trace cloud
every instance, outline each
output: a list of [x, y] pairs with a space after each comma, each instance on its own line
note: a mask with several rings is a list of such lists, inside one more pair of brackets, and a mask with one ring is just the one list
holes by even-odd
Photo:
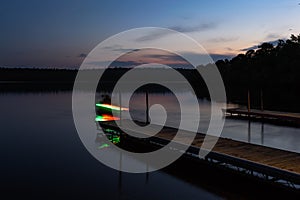
[[149, 55], [145, 55], [144, 57], [148, 58], [152, 58], [160, 60], [166, 60], [179, 61], [183, 61], [182, 57], [178, 56], [180, 55], [172, 54], [151, 54]]
[[[272, 40], [271, 41], [263, 42], [264, 43], [269, 43], [275, 46], [278, 44], [278, 40], [287, 40], [283, 38], [280, 39]], [[261, 43], [261, 44], [262, 44], [262, 43]]]
[[226, 47], [225, 50], [229, 51], [233, 51], [235, 50], [229, 47]]
[[106, 60], [108, 61], [93, 61], [86, 63], [89, 65], [94, 68], [107, 68], [105, 67], [113, 68], [117, 68], [122, 67], [126, 68], [135, 66], [143, 64], [138, 61], [124, 61], [116, 60], [112, 62], [111, 60]]
[[120, 45], [114, 45], [112, 46], [108, 46], [104, 47], [104, 49], [113, 51], [117, 52], [121, 52], [121, 53], [130, 51], [134, 51], [137, 49], [124, 48]]
[[205, 23], [195, 26], [176, 26], [170, 27], [168, 28], [179, 32], [186, 33], [192, 32], [203, 31], [212, 29], [216, 28], [216, 23]]
[[86, 58], [87, 56], [87, 54], [83, 53], [80, 54], [76, 57], [81, 58]]
[[281, 38], [281, 39], [272, 40], [263, 42], [258, 45], [254, 45], [250, 47], [242, 49], [240, 49], [240, 51], [244, 51], [253, 50], [257, 49], [261, 44], [265, 43], [269, 43], [273, 45], [274, 46], [276, 46], [277, 45], [279, 40], [287, 40], [285, 38]]
[[282, 37], [278, 34], [274, 33], [272, 33], [268, 34], [265, 38], [267, 40], [272, 40], [277, 39]]
[[199, 65], [204, 65], [210, 63], [211, 63], [211, 59], [215, 62], [219, 60], [230, 59], [234, 57], [236, 55], [232, 54], [228, 53], [229, 54], [218, 54], [210, 53], [209, 56], [210, 56], [209, 58], [207, 54], [200, 54], [192, 52], [182, 52], [181, 55], [193, 61]]
[[211, 58], [212, 56], [213, 61], [214, 61], [217, 62], [215, 61], [227, 59], [229, 60], [236, 56], [237, 55], [229, 54], [210, 54]]
[[[196, 66], [209, 64], [222, 59], [231, 59], [235, 55], [227, 54], [201, 54], [193, 52], [185, 51], [178, 53], [180, 54], [175, 54], [167, 52], [160, 50], [146, 49], [148, 50], [144, 50], [136, 51], [131, 54], [126, 54], [123, 56], [112, 62], [108, 60], [106, 61], [96, 61], [88, 63], [89, 64], [96, 68], [104, 67], [109, 65], [110, 68], [129, 68], [140, 65], [145, 64], [154, 63], [166, 65], [175, 68], [182, 68], [191, 69], [195, 68], [190, 64], [195, 64]], [[190, 61], [191, 63], [187, 62]]]
[[239, 39], [239, 37], [230, 37], [226, 38], [224, 37], [221, 37], [217, 38], [213, 38], [207, 41], [214, 43], [223, 43], [228, 42], [235, 41]]
[[153, 31], [147, 34], [136, 39], [135, 41], [139, 42], [150, 41], [158, 39], [163, 37], [169, 34], [170, 34], [170, 32], [162, 29], [158, 29], [160, 30]]
[[245, 51], [254, 50], [258, 48], [258, 45], [254, 45], [249, 47], [241, 49], [239, 50], [241, 51]]
[[[206, 23], [200, 24], [196, 26], [172, 26], [167, 28], [173, 30], [183, 33], [187, 33], [203, 31], [209, 30], [213, 29], [217, 27], [217, 24], [212, 22], [213, 23]], [[172, 34], [170, 31], [162, 29], [160, 29], [155, 31], [154, 31], [147, 34], [136, 39], [137, 42], [141, 42], [154, 40], [159, 39], [166, 36], [167, 35]]]

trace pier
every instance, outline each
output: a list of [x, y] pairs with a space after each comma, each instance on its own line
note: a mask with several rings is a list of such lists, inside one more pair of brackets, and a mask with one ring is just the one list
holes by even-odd
[[[241, 174], [257, 178], [273, 184], [277, 184], [300, 191], [300, 154], [283, 150], [257, 145], [225, 138], [220, 138], [210, 153], [202, 160], [198, 157], [198, 153], [204, 140], [205, 135], [198, 132], [192, 144], [184, 154], [184, 156], [192, 160], [199, 160], [217, 167], [226, 168], [230, 170], [234, 170]], [[126, 131], [121, 131], [114, 121], [108, 121], [106, 122], [101, 122], [100, 125], [104, 131], [107, 129], [116, 131], [121, 137], [121, 142], [137, 142], [137, 143], [150, 145], [156, 148], [158, 147], [162, 147], [169, 143], [176, 134], [178, 130], [175, 128], [165, 126], [159, 133], [154, 136], [147, 138], [137, 138], [126, 134]], [[180, 149], [173, 149], [169, 151], [180, 151]], [[192, 132], [184, 131], [188, 134]], [[140, 133], [144, 135], [148, 133]], [[183, 137], [181, 141], [185, 141]], [[133, 130], [128, 130], [129, 132]]]
[[261, 110], [255, 109], [235, 108], [231, 108], [227, 109], [224, 109], [223, 112], [226, 115], [232, 118], [247, 119], [262, 121], [267, 121], [280, 124], [280, 123], [289, 124], [291, 125], [300, 126], [300, 113], [295, 113], [281, 112], [275, 111]]

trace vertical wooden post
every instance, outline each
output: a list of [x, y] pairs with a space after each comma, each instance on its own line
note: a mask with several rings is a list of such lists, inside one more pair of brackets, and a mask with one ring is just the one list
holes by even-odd
[[250, 91], [248, 88], [248, 96], [247, 100], [248, 106], [247, 105], [248, 109], [248, 143], [252, 142], [251, 141], [251, 128], [250, 113], [251, 106], [250, 97]]
[[251, 108], [250, 95], [250, 90], [248, 88], [248, 111], [249, 113]]
[[146, 91], [146, 124], [149, 124], [149, 104], [148, 95], [148, 91]]
[[248, 143], [252, 142], [251, 141], [251, 122], [249, 118], [248, 123]]
[[263, 91], [261, 88], [260, 95], [261, 109], [262, 112], [264, 110], [263, 101]]
[[120, 125], [122, 125], [122, 104], [121, 93], [119, 90], [119, 111]]

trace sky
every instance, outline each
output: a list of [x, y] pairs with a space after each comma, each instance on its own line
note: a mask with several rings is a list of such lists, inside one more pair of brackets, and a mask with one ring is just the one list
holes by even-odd
[[[159, 27], [168, 28], [185, 33], [197, 41], [216, 59], [234, 56], [260, 43], [288, 38], [292, 34], [300, 35], [300, 0], [218, 0], [197, 0], [193, 1], [155, 0], [150, 1], [130, 0], [122, 1], [110, 0], [106, 1], [94, 0], [54, 0], [50, 1], [30, 0], [9, 0], [1, 1], [0, 14], [0, 66], [7, 67], [45, 67], [68, 68], [78, 68], [88, 53], [102, 41], [115, 34], [132, 28], [149, 27]], [[162, 38], [147, 37], [143, 40], [161, 40]]]

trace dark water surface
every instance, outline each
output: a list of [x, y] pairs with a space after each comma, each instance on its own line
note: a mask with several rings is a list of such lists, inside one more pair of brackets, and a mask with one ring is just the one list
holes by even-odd
[[[147, 174], [135, 174], [121, 173], [105, 166], [91, 156], [82, 144], [77, 133], [72, 119], [71, 100], [71, 92], [43, 92], [39, 93], [0, 93], [0, 106], [1, 110], [0, 121], [1, 128], [0, 153], [1, 162], [0, 167], [1, 192], [0, 197], [21, 198], [34, 197], [38, 199], [68, 198], [93, 199], [214, 199], [230, 197], [246, 198], [248, 193], [239, 194], [239, 189], [233, 189], [237, 184], [244, 187], [242, 182], [224, 186], [219, 184], [216, 188], [211, 182], [207, 187], [207, 178], [203, 179], [196, 174], [189, 174], [193, 181], [188, 181], [185, 171], [175, 165], [169, 170], [161, 170]], [[270, 146], [278, 144], [278, 148], [288, 149], [299, 152], [299, 129], [269, 125], [265, 125], [264, 144]], [[234, 138], [244, 141], [248, 141], [248, 123], [244, 121], [226, 120], [225, 128], [221, 136]], [[261, 124], [252, 122], [250, 142], [261, 143]], [[204, 100], [200, 106], [203, 112], [208, 108]], [[149, 97], [159, 99], [168, 97], [156, 94]], [[139, 117], [143, 117], [142, 110]], [[281, 132], [286, 132], [285, 137]], [[211, 175], [206, 173], [207, 177]], [[180, 174], [180, 176], [173, 175]]]
[[1, 162], [0, 168], [1, 190], [0, 196], [9, 198], [18, 197], [22, 198], [31, 197], [41, 198], [39, 199], [64, 197], [73, 198], [78, 197], [86, 199], [199, 199], [215, 199], [219, 196], [200, 187], [192, 185], [187, 182], [175, 177], [161, 171], [150, 173], [147, 182], [144, 174], [130, 174], [122, 173], [122, 179], [120, 180], [119, 172], [105, 166], [93, 158], [83, 146], [75, 129], [72, 118], [71, 103], [71, 92], [54, 93], [25, 93], [21, 94], [13, 93], [1, 93], [0, 98], [1, 116], [0, 114], [1, 128], [0, 152]]

